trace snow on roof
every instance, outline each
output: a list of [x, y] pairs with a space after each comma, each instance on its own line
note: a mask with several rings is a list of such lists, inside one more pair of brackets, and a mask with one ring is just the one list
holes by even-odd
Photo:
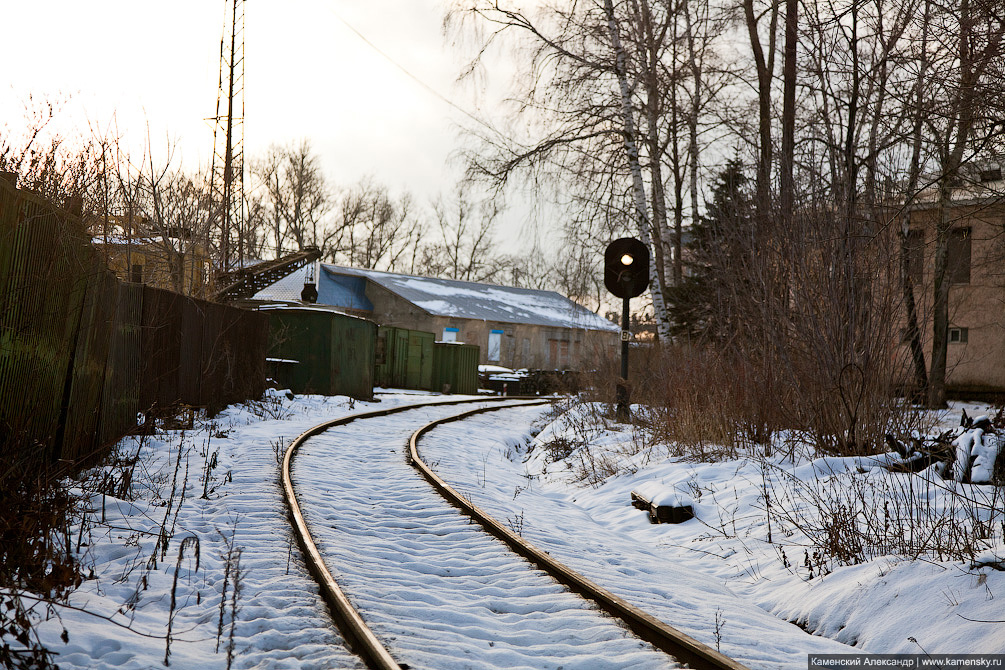
[[618, 326], [556, 292], [494, 285], [454, 280], [431, 278], [385, 272], [326, 266], [326, 270], [339, 274], [362, 276], [407, 300], [431, 314], [441, 316], [569, 328], [618, 331]]
[[92, 244], [101, 245], [107, 243], [111, 245], [131, 245], [138, 246], [148, 244], [159, 244], [164, 242], [164, 237], [160, 236], [138, 236], [128, 237], [121, 234], [112, 234], [107, 236], [97, 235], [92, 236]]
[[301, 292], [304, 287], [304, 282], [308, 267], [304, 266], [257, 292], [253, 297], [254, 300], [269, 300], [295, 302], [301, 301]]
[[255, 311], [270, 312], [318, 312], [334, 314], [338, 315], [347, 319], [352, 319], [358, 321], [368, 321], [370, 320], [354, 314], [348, 313], [342, 309], [334, 306], [319, 304], [287, 303], [275, 303], [269, 304], [259, 305], [255, 307]]
[[[319, 303], [325, 302], [325, 283], [334, 281], [333, 276], [363, 277], [408, 301], [432, 315], [468, 319], [617, 332], [618, 326], [556, 292], [435, 278], [351, 268], [325, 264], [319, 278]], [[255, 299], [297, 300], [303, 287], [304, 269], [290, 275], [256, 294]]]

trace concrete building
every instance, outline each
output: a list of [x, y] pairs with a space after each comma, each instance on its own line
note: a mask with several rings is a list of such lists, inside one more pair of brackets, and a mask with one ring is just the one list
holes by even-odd
[[[1000, 164], [984, 164], [968, 172], [953, 191], [950, 212], [951, 227], [948, 246], [949, 324], [946, 388], [951, 395], [1005, 395], [1005, 182]], [[910, 213], [909, 262], [927, 367], [930, 366], [934, 280], [936, 222], [939, 215], [936, 189], [931, 187], [921, 193]], [[904, 360], [909, 361], [908, 342], [902, 341], [900, 345]]]
[[[615, 351], [620, 342], [620, 327], [555, 292], [431, 278], [322, 264], [317, 278], [318, 304], [336, 307], [350, 314], [362, 316], [382, 325], [432, 332], [438, 341], [454, 341], [480, 346], [482, 364], [494, 364], [516, 369], [567, 370], [591, 370], [603, 354]], [[299, 302], [307, 269], [302, 269], [254, 295], [256, 301]]]

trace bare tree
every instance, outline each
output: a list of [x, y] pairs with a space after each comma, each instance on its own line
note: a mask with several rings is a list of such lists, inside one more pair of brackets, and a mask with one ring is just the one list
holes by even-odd
[[210, 205], [208, 188], [199, 175], [195, 177], [176, 171], [166, 174], [152, 186], [151, 198], [155, 203], [149, 219], [152, 234], [151, 241], [161, 252], [169, 271], [171, 286], [176, 292], [189, 294], [202, 292], [202, 274], [209, 268], [203, 266], [209, 259], [200, 243], [210, 225]]
[[[704, 130], [716, 128], [717, 124], [710, 117], [709, 110], [726, 88], [729, 80], [726, 71], [722, 67], [715, 48], [715, 39], [727, 29], [728, 24], [725, 12], [716, 11], [708, 1], [697, 3], [681, 3], [680, 8], [686, 55], [684, 69], [689, 75], [673, 83], [672, 90], [682, 89], [688, 99], [684, 114], [686, 121], [688, 142], [687, 146], [690, 202], [690, 225], [696, 225], [700, 216], [701, 194], [699, 190], [700, 173], [703, 167], [701, 157], [703, 150], [707, 148], [700, 140]], [[682, 280], [682, 217], [678, 215], [673, 232], [675, 283]], [[683, 213], [683, 202], [678, 198], [678, 211]]]
[[21, 187], [39, 194], [59, 206], [67, 206], [73, 200], [75, 209], [93, 211], [101, 172], [101, 156], [104, 146], [103, 141], [86, 138], [67, 138], [54, 130], [53, 123], [65, 101], [29, 95], [24, 101], [24, 116], [22, 128], [18, 130], [7, 127], [0, 131], [0, 171], [15, 174]]
[[394, 198], [385, 185], [376, 183], [372, 178], [364, 178], [340, 195], [338, 207], [338, 222], [333, 234], [329, 257], [356, 267], [395, 271], [410, 270], [419, 244], [423, 236], [422, 222], [415, 212], [411, 196], [407, 193], [399, 198]]
[[928, 392], [928, 376], [922, 342], [911, 262], [912, 251], [911, 238], [911, 212], [919, 190], [922, 167], [923, 134], [925, 115], [926, 84], [929, 74], [928, 40], [932, 5], [931, 0], [924, 0], [924, 9], [921, 16], [916, 57], [917, 68], [913, 88], [904, 108], [910, 110], [911, 127], [908, 139], [910, 155], [907, 171], [907, 181], [904, 190], [904, 201], [899, 213], [900, 224], [898, 228], [899, 248], [899, 277], [906, 324], [904, 337], [907, 341], [910, 349], [911, 367], [913, 373], [916, 399], [927, 402]]
[[1004, 59], [1005, 17], [998, 3], [985, 0], [962, 0], [951, 7], [939, 6], [933, 17], [939, 30], [933, 36], [941, 56], [933, 64], [933, 78], [928, 85], [933, 94], [933, 108], [925, 120], [934, 139], [938, 163], [938, 189], [934, 277], [932, 347], [928, 404], [933, 407], [944, 407], [949, 321], [949, 296], [950, 278], [948, 274], [949, 240], [954, 221], [953, 192], [961, 178], [964, 166], [980, 155], [980, 132], [995, 133], [1005, 116], [1005, 81], [1001, 77]]
[[[667, 241], [666, 202], [661, 163], [667, 140], [661, 119], [668, 110], [668, 72], [663, 54], [671, 47], [671, 5], [667, 3], [605, 0], [543, 7], [532, 16], [509, 3], [460, 0], [450, 18], [454, 25], [492, 31], [482, 37], [483, 47], [510, 33], [522, 40], [528, 54], [524, 78], [519, 83], [517, 115], [525, 114], [541, 134], [524, 143], [508, 141], [495, 134], [482, 134], [483, 150], [469, 156], [472, 173], [502, 182], [522, 173], [539, 178], [542, 172], [554, 175], [578, 195], [573, 199], [583, 208], [579, 222], [600, 222], [603, 230], [638, 235], [651, 249], [658, 262], [651, 264], [651, 295], [660, 332], [666, 338], [668, 321], [663, 301]], [[646, 117], [639, 123], [639, 109]]]
[[742, 0], [742, 6], [756, 77], [757, 105], [757, 165], [755, 185], [758, 217], [763, 220], [770, 216], [771, 202], [771, 180], [773, 157], [772, 130], [772, 93], [774, 78], [780, 3], [770, 1], [765, 8], [757, 5], [754, 0]]
[[262, 218], [268, 222], [269, 234], [274, 253], [278, 256], [286, 252], [312, 247], [327, 251], [335, 233], [331, 230], [329, 216], [333, 206], [331, 190], [324, 175], [318, 158], [313, 152], [309, 141], [305, 139], [296, 144], [284, 147], [272, 146], [264, 158], [253, 163], [251, 173], [264, 190], [267, 215]]
[[600, 267], [601, 254], [588, 249], [572, 247], [566, 247], [554, 258], [552, 271], [555, 276], [555, 290], [576, 302], [598, 313], [605, 305], [608, 294], [603, 282], [603, 273]]
[[494, 226], [502, 210], [497, 199], [492, 198], [477, 200], [465, 184], [459, 184], [452, 198], [448, 200], [440, 196], [433, 204], [435, 223], [436, 240], [427, 242], [422, 248], [419, 264], [421, 271], [428, 275], [467, 281], [491, 281], [502, 273], [503, 265], [492, 255]]
[[270, 213], [264, 192], [259, 191], [245, 191], [244, 198], [245, 223], [242, 244], [247, 257], [254, 260], [268, 259], [275, 254], [275, 250], [270, 248], [269, 234], [271, 230]]
[[[196, 180], [172, 168], [174, 150], [171, 141], [166, 144], [166, 154], [162, 163], [156, 164], [148, 130], [145, 165], [139, 168], [138, 173], [142, 201], [138, 203], [141, 215], [133, 218], [134, 229], [142, 236], [146, 253], [157, 256], [167, 275], [166, 282], [174, 292], [185, 293], [202, 290], [202, 271], [196, 258], [199, 241], [207, 237], [210, 225], [208, 192], [197, 184]], [[209, 260], [202, 248], [204, 261]]]
[[[615, 58], [615, 72], [621, 98], [622, 134], [625, 153], [631, 175], [634, 206], [640, 240], [650, 249], [654, 248], [651, 234], [652, 228], [639, 154], [631, 92], [628, 80], [627, 54], [621, 42], [619, 21], [615, 14], [612, 0], [606, 0], [604, 5], [610, 42]], [[656, 317], [657, 331], [660, 337], [665, 340], [669, 339], [669, 320], [665, 305], [664, 283], [658, 272], [655, 264], [650, 264], [650, 290]], [[659, 166], [659, 158], [652, 165]]]

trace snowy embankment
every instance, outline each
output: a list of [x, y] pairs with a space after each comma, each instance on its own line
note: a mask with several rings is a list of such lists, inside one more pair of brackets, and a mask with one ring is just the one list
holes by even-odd
[[[697, 638], [757, 669], [804, 667], [809, 652], [1004, 653], [998, 596], [1003, 592], [1002, 501], [996, 487], [946, 482], [930, 473], [892, 474], [880, 466], [895, 459], [741, 459], [713, 464], [660, 457], [655, 450], [630, 448], [638, 439], [614, 426], [593, 430], [585, 452], [574, 423], [553, 416], [535, 440], [528, 426], [535, 409], [481, 416], [489, 435], [482, 437], [468, 423], [440, 428], [422, 441], [421, 452], [450, 483], [529, 539], [596, 581]], [[317, 423], [364, 408], [344, 398], [304, 397], [228, 409], [206, 425], [122, 441], [120, 455], [139, 453], [130, 500], [94, 494], [85, 526], [71, 529], [73, 547], [92, 576], [38, 631], [62, 668], [145, 668], [170, 666], [185, 668], [362, 668], [343, 647], [291, 542], [277, 479], [277, 456], [296, 435]], [[697, 517], [680, 525], [653, 524], [629, 503], [631, 491], [649, 481], [686, 494]], [[886, 533], [859, 547], [840, 533], [842, 522], [865, 509]], [[891, 530], [895, 516], [891, 501], [909, 499], [909, 522]], [[419, 401], [418, 396], [384, 395], [381, 407]], [[110, 467], [95, 476], [112, 484], [126, 469]], [[352, 481], [353, 473], [331, 469], [332, 481]], [[969, 540], [975, 555], [958, 556], [963, 540]], [[968, 535], [962, 530], [975, 518], [983, 527]]]
[[[702, 641], [755, 668], [805, 667], [807, 653], [1005, 653], [1002, 608], [995, 596], [1005, 593], [1004, 496], [998, 487], [943, 480], [933, 466], [919, 473], [896, 473], [883, 466], [900, 461], [894, 453], [874, 458], [749, 458], [710, 463], [656, 457], [652, 449], [638, 449], [639, 435], [594, 428], [586, 440], [581, 417], [551, 422], [531, 443], [512, 435], [486, 450], [473, 443], [464, 463], [448, 458], [465, 442], [462, 433], [425, 450], [446, 479], [496, 516], [519, 519], [524, 536], [599, 582]], [[691, 503], [697, 517], [678, 525], [649, 523], [648, 514], [631, 507], [631, 491], [656, 484]], [[959, 423], [959, 408], [943, 417], [944, 427]], [[983, 410], [970, 406], [971, 416]]]
[[[342, 644], [292, 543], [278, 483], [277, 453], [302, 431], [331, 417], [352, 412], [349, 399], [308, 397], [231, 407], [208, 422], [197, 422], [188, 430], [159, 431], [153, 436], [126, 438], [117, 448], [123, 458], [138, 453], [130, 501], [95, 494], [90, 500], [89, 523], [74, 530], [74, 547], [94, 578], [85, 581], [69, 600], [73, 609], [56, 607], [59, 617], [40, 623], [39, 632], [61, 669], [140, 669], [161, 667], [196, 668], [362, 668], [362, 664]], [[122, 469], [106, 468], [109, 478], [121, 477]], [[59, 639], [64, 627], [69, 637], [66, 643]]]
[[[630, 491], [646, 478], [641, 472], [616, 478], [599, 488], [583, 487], [564, 477], [541, 476], [532, 451], [530, 460], [525, 462], [529, 436], [523, 427], [529, 420], [511, 421], [515, 411], [509, 409], [501, 417], [490, 414], [467, 421], [463, 426], [446, 425], [433, 430], [419, 447], [424, 459], [437, 464], [435, 469], [460, 492], [540, 548], [636, 606], [752, 668], [805, 668], [807, 653], [847, 653], [855, 650], [829, 640], [809, 636], [799, 628], [776, 618], [732, 591], [724, 579], [705, 572], [700, 560], [682, 561], [660, 546], [662, 538], [643, 531], [671, 527], [650, 525], [648, 515], [630, 506]], [[492, 440], [471, 440], [483, 430]], [[513, 422], [510, 430], [503, 419]]]

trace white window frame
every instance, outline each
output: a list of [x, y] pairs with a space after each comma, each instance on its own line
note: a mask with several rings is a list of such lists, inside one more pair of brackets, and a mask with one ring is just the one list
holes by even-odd
[[503, 330], [492, 329], [488, 336], [487, 360], [491, 362], [499, 362], [501, 359], [501, 349]]

